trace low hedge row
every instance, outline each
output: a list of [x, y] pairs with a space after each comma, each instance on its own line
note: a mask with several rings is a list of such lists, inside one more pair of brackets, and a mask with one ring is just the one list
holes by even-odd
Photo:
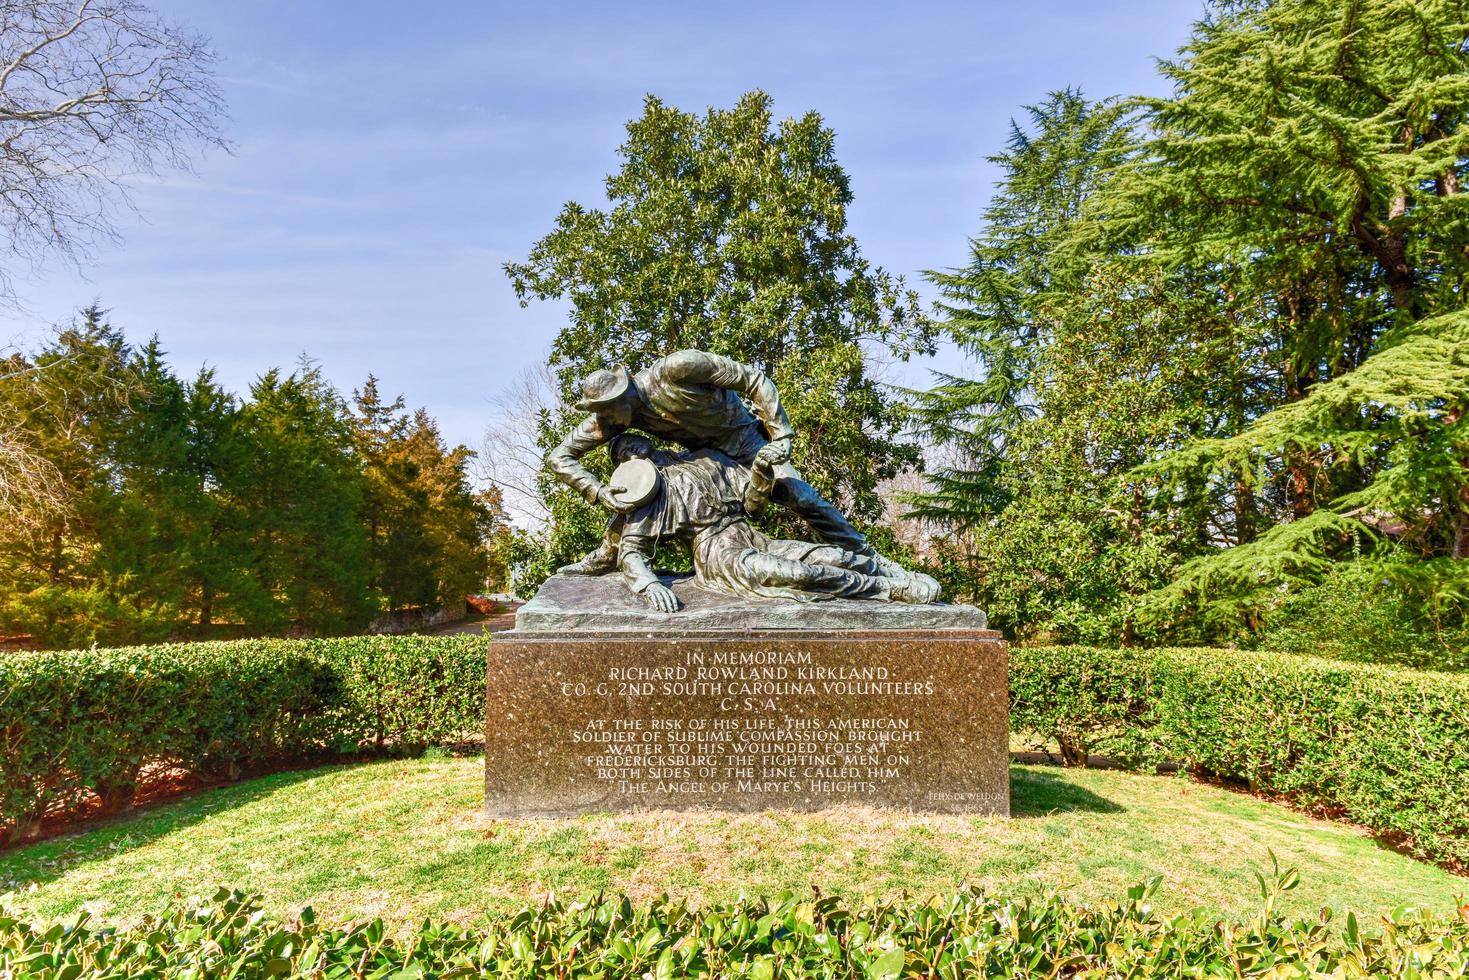
[[1011, 728], [1057, 741], [1067, 762], [1084, 763], [1088, 753], [1102, 753], [1130, 767], [1147, 768], [1166, 762], [1289, 797], [1301, 804], [1329, 811], [1396, 838], [1414, 852], [1434, 860], [1469, 866], [1469, 677], [1276, 654], [1213, 649], [1108, 650], [1084, 647], [1048, 647], [1011, 650]]
[[31, 927], [0, 911], [0, 976], [75, 979], [91, 977], [368, 978], [496, 977], [507, 978], [806, 978], [1119, 977], [1462, 977], [1469, 973], [1469, 922], [1402, 910], [1364, 930], [1350, 914], [1341, 927], [1330, 924], [1328, 911], [1313, 921], [1286, 921], [1272, 911], [1277, 883], [1268, 883], [1259, 916], [1229, 924], [1201, 912], [1166, 920], [1149, 911], [1149, 885], [1130, 889], [1125, 900], [1090, 909], [1058, 899], [1006, 901], [968, 890], [945, 900], [846, 903], [835, 897], [783, 897], [695, 909], [665, 898], [639, 907], [620, 897], [567, 905], [556, 901], [470, 927], [426, 922], [407, 938], [389, 935], [380, 921], [342, 928], [321, 926], [309, 908], [292, 924], [265, 919], [255, 899], [222, 891], [207, 907], [176, 908], [128, 929], [91, 928], [84, 919], [73, 926]]
[[362, 637], [311, 641], [253, 640], [68, 652], [20, 653], [0, 657], [0, 841], [26, 836], [45, 817], [99, 804], [104, 811], [127, 806], [147, 770], [166, 769], [207, 778], [233, 778], [249, 770], [336, 754], [366, 751], [403, 751], [474, 738], [483, 728], [484, 641], [473, 638]]
[[341, 685], [341, 695], [330, 715], [337, 745], [352, 748], [414, 753], [428, 747], [483, 739], [486, 677], [486, 638], [466, 635], [445, 637], [383, 636], [301, 641], [309, 654], [332, 668]]
[[[404, 752], [476, 738], [482, 729], [485, 639], [462, 637], [366, 637], [308, 641], [258, 640], [61, 653], [15, 654], [0, 659], [0, 838], [22, 836], [42, 817], [99, 799], [106, 808], [126, 805], [146, 768], [163, 766], [211, 777], [227, 777], [284, 760], [297, 761], [331, 753]], [[1059, 743], [1065, 762], [1080, 765], [1092, 751], [1141, 769], [1167, 761], [1332, 811], [1396, 838], [1424, 858], [1469, 864], [1469, 677], [1281, 655], [1221, 650], [1107, 650], [1082, 646], [1011, 650], [1011, 726]]]

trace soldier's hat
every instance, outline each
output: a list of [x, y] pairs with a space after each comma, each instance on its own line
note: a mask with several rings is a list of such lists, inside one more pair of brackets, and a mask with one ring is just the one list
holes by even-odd
[[574, 403], [575, 408], [582, 411], [594, 411], [599, 407], [614, 402], [628, 390], [630, 383], [630, 375], [627, 367], [619, 365], [609, 370], [596, 370], [583, 379], [581, 387], [583, 397]]

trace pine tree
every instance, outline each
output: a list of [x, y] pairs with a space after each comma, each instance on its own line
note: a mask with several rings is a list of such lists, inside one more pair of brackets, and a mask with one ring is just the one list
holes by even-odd
[[1278, 585], [1301, 586], [1317, 581], [1337, 560], [1357, 558], [1369, 541], [1387, 529], [1421, 560], [1403, 565], [1389, 549], [1384, 572], [1436, 603], [1469, 601], [1469, 458], [1469, 428], [1464, 419], [1469, 396], [1469, 312], [1456, 312], [1426, 319], [1395, 331], [1358, 368], [1315, 386], [1310, 393], [1271, 412], [1235, 436], [1193, 443], [1146, 469], [1156, 473], [1200, 472], [1257, 474], [1268, 469], [1269, 462], [1296, 447], [1327, 447], [1334, 458], [1369, 475], [1365, 483], [1300, 519], [1283, 522], [1251, 542], [1197, 559], [1151, 601], [1162, 612], [1185, 608], [1205, 616], [1226, 618], [1271, 600]]
[[1142, 472], [1170, 476], [1165, 493], [1184, 481], [1208, 480], [1253, 495], [1283, 492], [1289, 506], [1260, 537], [1201, 558], [1155, 600], [1162, 616], [1251, 620], [1282, 587], [1312, 582], [1338, 560], [1355, 560], [1389, 535], [1420, 560], [1391, 570], [1436, 602], [1464, 595], [1465, 574], [1451, 560], [1469, 557], [1462, 330], [1465, 280], [1469, 272], [1469, 215], [1461, 189], [1469, 163], [1469, 8], [1454, 0], [1406, 0], [1337, 4], [1284, 0], [1276, 3], [1229, 5], [1201, 24], [1180, 58], [1164, 65], [1175, 95], [1145, 102], [1153, 137], [1103, 207], [1110, 232], [1131, 241], [1147, 263], [1216, 283], [1224, 304], [1250, 312], [1248, 349], [1267, 352], [1278, 365], [1279, 395], [1227, 436], [1194, 444]]
[[476, 454], [464, 446], [446, 447], [434, 419], [422, 408], [410, 414], [401, 395], [389, 402], [381, 397], [377, 379], [370, 375], [361, 390], [354, 393], [354, 439], [366, 481], [363, 515], [369, 536], [373, 586], [387, 607], [451, 605], [484, 588], [489, 569], [489, 538], [495, 528], [496, 511], [473, 489], [468, 469]]
[[1001, 170], [1002, 177], [983, 217], [984, 231], [970, 243], [970, 263], [962, 269], [926, 273], [943, 297], [937, 306], [947, 336], [983, 367], [980, 379], [940, 374], [940, 385], [918, 395], [918, 421], [935, 441], [957, 450], [958, 463], [930, 474], [934, 489], [918, 500], [913, 515], [959, 527], [992, 517], [1008, 504], [1001, 476], [1011, 438], [1037, 412], [1034, 374], [1040, 354], [1059, 332], [1057, 300], [1078, 289], [1088, 267], [1088, 257], [1063, 254], [1062, 248], [1084, 202], [1106, 172], [1126, 158], [1132, 143], [1124, 116], [1116, 103], [1090, 103], [1078, 89], [1052, 93], [1043, 104], [1026, 107], [1031, 131], [1012, 121], [1007, 150], [988, 159]]
[[3, 536], [4, 619], [10, 628], [31, 633], [51, 645], [133, 642], [168, 637], [178, 628], [197, 591], [196, 563], [208, 561], [204, 511], [210, 506], [206, 488], [197, 482], [191, 392], [170, 370], [156, 338], [135, 349], [95, 304], [32, 359], [33, 373], [20, 384], [0, 389], [0, 401], [25, 421], [29, 439], [57, 474], [65, 503], [34, 520], [15, 522]]
[[1185, 406], [1191, 387], [1181, 371], [1204, 354], [1176, 363], [1171, 318], [1160, 314], [1178, 299], [1167, 283], [1119, 266], [1114, 255], [1075, 243], [1087, 201], [1132, 151], [1130, 128], [1117, 102], [1090, 103], [1080, 92], [1067, 89], [1028, 109], [1028, 128], [1013, 123], [1007, 152], [990, 158], [1004, 173], [966, 268], [930, 275], [943, 293], [944, 329], [982, 368], [981, 378], [942, 376], [939, 387], [916, 395], [919, 423], [955, 462], [930, 474], [931, 490], [916, 497], [912, 513], [947, 530], [938, 540], [937, 558], [952, 593], [982, 602], [996, 624], [1018, 634], [1070, 641], [1129, 639], [1135, 630], [1135, 594], [1164, 581], [1179, 552], [1172, 525], [1140, 500], [1125, 474], [1180, 431], [1200, 424], [1199, 413]]
[[338, 632], [361, 628], [382, 605], [368, 577], [374, 573], [403, 603], [450, 604], [487, 584], [492, 538], [504, 538], [504, 519], [494, 499], [475, 493], [467, 471], [474, 454], [462, 447], [447, 448], [427, 412], [406, 413], [401, 399], [384, 404], [373, 377], [357, 396], [357, 416], [309, 361], [290, 376], [274, 370], [261, 377], [243, 405], [206, 368], [186, 384], [173, 373], [157, 338], [135, 348], [95, 305], [32, 357], [11, 357], [0, 381], [0, 414], [23, 422], [31, 449], [54, 471], [61, 502], [0, 526], [0, 630], [33, 634], [48, 646], [214, 636], [220, 628], [251, 633]]
[[440, 606], [462, 602], [465, 595], [485, 589], [490, 571], [489, 541], [502, 517], [493, 506], [494, 500], [473, 490], [468, 468], [476, 454], [464, 446], [446, 447], [435, 421], [422, 409], [415, 412], [405, 448], [416, 469], [416, 485], [425, 503], [423, 527], [427, 545], [427, 574], [423, 590], [428, 600]]
[[386, 609], [427, 602], [422, 585], [428, 575], [421, 529], [424, 503], [414, 488], [415, 466], [405, 450], [410, 424], [401, 394], [389, 402], [380, 396], [377, 377], [369, 375], [361, 390], [353, 393], [355, 449], [365, 476], [363, 511], [369, 542], [370, 585]]
[[130, 358], [129, 367], [136, 389], [116, 417], [116, 427], [101, 461], [107, 473], [108, 493], [97, 501], [90, 525], [98, 543], [96, 557], [88, 574], [93, 580], [113, 583], [116, 596], [156, 622], [161, 634], [181, 619], [189, 584], [180, 556], [187, 553], [197, 527], [195, 512], [199, 503], [189, 472], [189, 420], [186, 388], [165, 363], [158, 339], [153, 337]]
[[360, 517], [365, 481], [354, 454], [352, 426], [345, 403], [314, 364], [306, 362], [292, 375], [269, 370], [251, 386], [250, 399], [241, 410], [240, 429], [248, 450], [240, 482], [241, 525], [247, 541], [250, 595], [240, 597], [241, 611], [252, 631], [274, 632], [295, 628], [316, 632], [343, 632], [364, 626], [374, 610], [368, 585], [368, 536]]
[[242, 500], [241, 487], [248, 453], [240, 432], [240, 407], [236, 398], [218, 384], [213, 369], [201, 369], [187, 389], [187, 463], [189, 520], [192, 532], [177, 560], [190, 588], [190, 603], [198, 626], [206, 633], [221, 612], [232, 619], [241, 615], [236, 605], [249, 589], [246, 542], [241, 519]]
[[[951, 576], [972, 583], [1010, 625], [1081, 637], [1087, 630], [1188, 640], [1247, 639], [1269, 625], [1285, 594], [1321, 580], [1397, 582], [1434, 607], [1435, 631], [1468, 608], [1462, 557], [1469, 553], [1461, 320], [1469, 244], [1462, 186], [1469, 160], [1469, 11], [1462, 2], [1390, 0], [1369, 4], [1280, 0], [1217, 4], [1178, 59], [1163, 64], [1174, 94], [1112, 107], [1138, 112], [1135, 146], [1122, 139], [1109, 156], [1091, 152], [1087, 110], [1055, 96], [999, 159], [1007, 174], [967, 269], [940, 276], [948, 328], [985, 366], [982, 379], [950, 379], [919, 402], [925, 416], [959, 453], [920, 512], [969, 533], [947, 539]], [[1378, 571], [1341, 577], [1335, 569], [1355, 561]], [[1110, 626], [1099, 612], [1133, 610]], [[1164, 546], [1149, 563], [1150, 541]]]

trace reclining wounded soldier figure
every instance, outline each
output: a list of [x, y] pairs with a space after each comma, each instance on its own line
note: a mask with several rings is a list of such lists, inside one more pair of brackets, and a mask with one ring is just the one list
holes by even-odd
[[[617, 563], [627, 587], [661, 612], [674, 612], [680, 602], [651, 569], [650, 562], [659, 540], [676, 540], [691, 546], [697, 586], [731, 595], [809, 600], [848, 597], [918, 603], [933, 603], [939, 595], [939, 583], [927, 576], [906, 571], [901, 578], [885, 576], [883, 564], [872, 554], [858, 554], [833, 545], [770, 538], [753, 526], [748, 518], [766, 506], [775, 477], [775, 465], [758, 454], [748, 470], [721, 452], [709, 449], [677, 454], [654, 448], [649, 439], [627, 433], [613, 438], [610, 448], [615, 464], [643, 459], [651, 487], [644, 500], [624, 517], [619, 539]], [[622, 474], [639, 469], [635, 465], [621, 468]], [[612, 486], [613, 493], [625, 492], [626, 487]]]

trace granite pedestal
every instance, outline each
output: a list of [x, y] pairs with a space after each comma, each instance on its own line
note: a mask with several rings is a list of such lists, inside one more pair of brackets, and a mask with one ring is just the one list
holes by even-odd
[[1007, 647], [979, 609], [958, 605], [912, 605], [855, 600], [811, 602], [737, 599], [704, 592], [687, 579], [667, 579], [686, 607], [671, 615], [653, 612], [626, 591], [617, 577], [575, 578], [557, 576], [517, 613], [515, 630], [495, 635], [489, 647], [486, 734], [486, 801], [491, 816], [560, 815], [653, 808], [738, 810], [809, 809], [855, 804], [950, 813], [1008, 814]]

